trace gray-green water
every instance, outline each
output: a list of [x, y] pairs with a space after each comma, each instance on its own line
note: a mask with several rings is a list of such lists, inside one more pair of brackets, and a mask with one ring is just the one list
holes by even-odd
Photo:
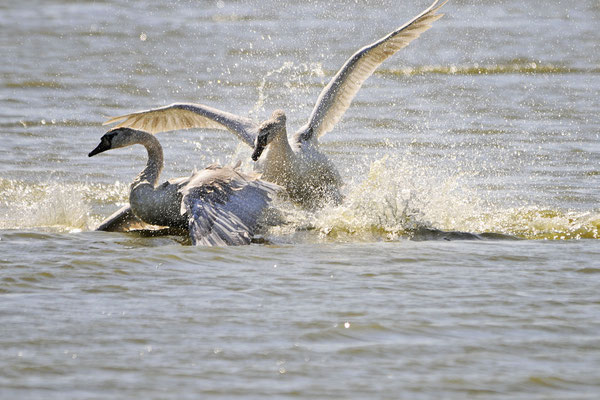
[[[198, 248], [184, 245], [179, 237], [152, 237], [94, 232], [92, 228], [126, 201], [128, 184], [144, 165], [145, 151], [136, 147], [89, 159], [87, 154], [105, 131], [105, 117], [179, 101], [198, 102], [261, 119], [278, 107], [287, 110], [290, 131], [304, 123], [322, 86], [353, 51], [387, 33], [430, 4], [424, 2], [361, 1], [268, 1], [74, 2], [54, 0], [0, 3], [0, 44], [4, 60], [0, 70], [0, 399], [211, 398], [596, 399], [600, 390], [600, 116], [600, 4], [596, 1], [451, 1], [444, 6], [446, 16], [403, 51], [390, 59], [368, 80], [339, 125], [321, 143], [344, 177], [345, 203], [310, 214], [282, 201], [276, 204], [288, 223], [262, 232], [265, 243], [233, 248]], [[191, 130], [158, 135], [165, 148], [165, 178], [181, 176], [216, 161], [227, 163], [242, 160], [250, 170], [249, 151], [227, 132]]]

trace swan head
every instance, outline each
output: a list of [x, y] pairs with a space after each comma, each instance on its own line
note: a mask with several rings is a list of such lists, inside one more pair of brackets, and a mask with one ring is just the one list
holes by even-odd
[[254, 148], [252, 155], [252, 160], [257, 161], [267, 146], [276, 138], [286, 134], [286, 114], [281, 110], [275, 110], [272, 114], [271, 118], [261, 123], [259, 127], [257, 136], [255, 141]]
[[95, 155], [112, 149], [125, 147], [137, 143], [135, 140], [135, 135], [136, 131], [132, 129], [128, 128], [119, 128], [109, 131], [103, 135], [100, 142], [97, 147], [88, 154], [88, 157], [91, 157]]

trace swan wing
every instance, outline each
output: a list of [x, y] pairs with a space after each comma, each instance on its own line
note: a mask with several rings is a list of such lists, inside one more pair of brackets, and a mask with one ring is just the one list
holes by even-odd
[[193, 175], [188, 183], [179, 191], [183, 194], [182, 205], [182, 213], [186, 212], [188, 216], [188, 227], [193, 245], [217, 246], [249, 244], [254, 234], [260, 216], [271, 200], [273, 195], [281, 189], [279, 186], [241, 173], [229, 167], [210, 167]]
[[145, 223], [136, 216], [132, 211], [129, 204], [124, 206], [108, 217], [96, 228], [96, 231], [117, 232], [126, 232], [134, 230], [142, 230], [146, 229], [151, 230], [153, 226]]
[[226, 129], [238, 136], [243, 142], [252, 147], [257, 134], [258, 124], [248, 118], [242, 117], [201, 104], [185, 103], [174, 103], [163, 107], [140, 111], [129, 114], [114, 117], [103, 123], [103, 125], [118, 123], [115, 128], [125, 127], [149, 132], [154, 134], [168, 131], [193, 128]]
[[447, 0], [438, 5], [439, 0], [435, 0], [432, 5], [408, 22], [379, 40], [358, 50], [354, 55], [350, 57], [322, 91], [311, 114], [308, 122], [299, 133], [299, 140], [304, 141], [321, 136], [333, 129], [334, 125], [339, 121], [366, 79], [388, 58], [417, 38], [425, 31], [430, 28], [432, 23], [444, 15], [435, 13], [445, 4]]

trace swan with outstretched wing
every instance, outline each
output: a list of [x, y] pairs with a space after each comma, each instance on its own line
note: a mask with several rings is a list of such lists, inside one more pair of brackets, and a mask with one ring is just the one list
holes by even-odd
[[444, 15], [437, 12], [446, 2], [436, 0], [431, 6], [403, 25], [379, 40], [362, 48], [349, 58], [321, 92], [306, 124], [288, 139], [285, 113], [277, 109], [269, 119], [261, 123], [201, 104], [176, 103], [163, 107], [128, 114], [110, 119], [105, 124], [118, 123], [114, 128], [125, 127], [142, 130], [152, 133], [191, 128], [208, 128], [229, 130], [244, 142], [253, 148], [252, 159], [256, 161], [261, 158], [263, 165], [262, 179], [281, 185], [293, 201], [309, 208], [318, 207], [331, 201], [336, 203], [341, 201], [340, 189], [342, 182], [338, 171], [326, 155], [319, 150], [318, 138], [330, 131], [341, 118], [366, 79], [388, 58], [417, 38], [430, 27], [432, 23]]

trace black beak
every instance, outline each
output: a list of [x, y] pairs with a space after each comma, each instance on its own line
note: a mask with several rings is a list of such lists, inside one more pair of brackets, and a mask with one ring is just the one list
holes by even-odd
[[264, 150], [265, 147], [260, 145], [255, 146], [255, 147], [251, 157], [253, 161], [257, 161], [261, 155]]
[[253, 152], [251, 157], [253, 161], [257, 161], [260, 157], [267, 145], [267, 135], [259, 135], [256, 140]]
[[88, 157], [91, 157], [95, 155], [103, 152], [110, 149], [110, 145], [108, 144], [103, 140], [100, 143], [97, 147], [88, 154]]

